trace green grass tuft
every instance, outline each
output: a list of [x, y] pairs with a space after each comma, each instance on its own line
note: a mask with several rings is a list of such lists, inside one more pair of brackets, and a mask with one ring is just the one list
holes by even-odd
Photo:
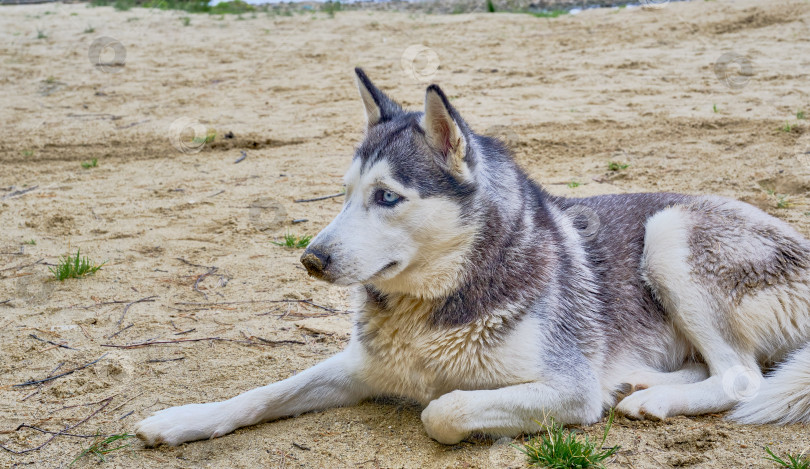
[[567, 183], [567, 185], [570, 188], [575, 188], [580, 186], [582, 184], [574, 180], [571, 181]]
[[718, 113], [718, 109], [717, 104], [713, 104], [713, 111], [714, 113]]
[[33, 239], [29, 239], [31, 240], [23, 241], [23, 244], [30, 245], [36, 245], [36, 241]]
[[238, 14], [255, 11], [256, 7], [240, 0], [227, 1], [219, 3], [213, 6], [209, 4], [209, 0], [91, 0], [91, 5], [95, 7], [104, 6], [112, 6], [116, 9], [122, 11], [126, 11], [134, 7], [139, 7], [151, 9], [172, 10], [180, 10], [192, 13], [227, 14]]
[[810, 469], [810, 461], [802, 454], [793, 455], [788, 453], [786, 457], [788, 461], [783, 460], [782, 458], [774, 454], [770, 448], [766, 446], [765, 450], [769, 457], [762, 457], [765, 459], [776, 463], [784, 467], [791, 469]]
[[132, 7], [136, 6], [135, 2], [131, 0], [116, 0], [116, 1], [112, 3], [112, 5], [116, 10], [121, 11], [127, 11], [131, 9]]
[[181, 20], [183, 24], [183, 26], [189, 26], [191, 22], [191, 18], [187, 16], [186, 17], [182, 17]]
[[785, 121], [785, 124], [779, 129], [784, 132], [789, 133], [793, 130], [793, 126], [787, 121]]
[[536, 17], [543, 18], [555, 18], [569, 13], [565, 10], [557, 9], [553, 9], [551, 10], [546, 10], [535, 12], [530, 12], [530, 14]]
[[[205, 137], [194, 137], [192, 140], [192, 144], [198, 145], [202, 144], [206, 144], [210, 143], [214, 141], [216, 137], [216, 131], [208, 131]], [[190, 22], [190, 17], [189, 20]], [[185, 20], [184, 23], [185, 25]]]
[[798, 110], [796, 116], [798, 120], [803, 120], [807, 117], [805, 117], [805, 112], [802, 110]]
[[88, 169], [93, 168], [98, 166], [98, 162], [97, 157], [93, 159], [85, 162], [81, 162], [81, 167], [85, 169]]
[[618, 171], [623, 170], [629, 167], [629, 164], [625, 164], [617, 162], [611, 161], [608, 163], [608, 167], [609, 171]]
[[343, 10], [340, 1], [327, 0], [327, 1], [321, 4], [321, 10], [327, 13], [330, 18], [334, 18], [335, 12]]
[[91, 25], [88, 25], [83, 32], [83, 33], [88, 34], [95, 32], [95, 28]]
[[788, 208], [792, 206], [792, 202], [789, 200], [789, 196], [785, 194], [775, 194], [777, 198], [777, 208], [782, 209]]
[[586, 434], [583, 438], [579, 438], [580, 435], [571, 430], [566, 430], [563, 426], [552, 421], [550, 425], [543, 425], [545, 432], [531, 439], [521, 447], [512, 445], [527, 456], [529, 465], [535, 467], [545, 467], [551, 469], [571, 469], [604, 468], [603, 461], [612, 456], [619, 450], [619, 445], [606, 449], [602, 447], [612, 426], [615, 414], [611, 408], [603, 435], [602, 440], [597, 444], [590, 442]]
[[486, 4], [487, 8], [487, 11], [490, 13], [495, 13], [496, 11], [496, 9], [494, 4], [492, 0], [487, 0]]
[[48, 37], [47, 33], [43, 30], [37, 29], [37, 39], [47, 39]]
[[255, 11], [255, 7], [241, 0], [235, 0], [233, 1], [222, 2], [210, 7], [209, 14], [238, 14]]
[[294, 234], [288, 233], [284, 235], [284, 242], [278, 242], [272, 241], [273, 244], [280, 246], [299, 249], [306, 248], [311, 240], [313, 236], [306, 235], [300, 238]]
[[[131, 443], [121, 444], [119, 443], [136, 436], [134, 434], [124, 433], [122, 434], [115, 434], [103, 437], [99, 434], [94, 438], [90, 446], [82, 451], [69, 465], [68, 467], [70, 467], [80, 459], [86, 455], [90, 454], [96, 456], [99, 462], [106, 462], [105, 454], [131, 446]], [[111, 446], [114, 442], [117, 446]]]
[[62, 281], [71, 278], [80, 278], [85, 276], [94, 274], [103, 267], [106, 261], [101, 264], [97, 265], [87, 257], [80, 257], [80, 249], [77, 249], [77, 253], [74, 257], [69, 254], [60, 258], [55, 268], [49, 267], [49, 269], [54, 275], [57, 280]]

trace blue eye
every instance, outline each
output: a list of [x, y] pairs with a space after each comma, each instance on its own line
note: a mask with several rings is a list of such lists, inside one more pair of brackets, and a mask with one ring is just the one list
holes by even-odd
[[388, 190], [382, 189], [378, 189], [375, 193], [374, 197], [375, 203], [382, 206], [391, 207], [395, 205], [401, 201], [402, 197], [394, 192]]

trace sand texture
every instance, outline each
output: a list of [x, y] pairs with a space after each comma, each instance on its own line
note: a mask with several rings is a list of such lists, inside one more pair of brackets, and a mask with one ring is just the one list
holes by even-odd
[[[361, 64], [376, 83], [409, 107], [421, 107], [427, 82], [438, 82], [475, 130], [504, 137], [525, 169], [554, 193], [575, 196], [643, 191], [713, 193], [748, 201], [810, 234], [810, 135], [807, 121], [795, 117], [800, 108], [810, 113], [810, 2], [753, 0], [672, 3], [659, 8], [600, 9], [549, 20], [520, 14], [433, 15], [361, 11], [236, 18], [139, 9], [124, 11], [68, 3], [3, 7], [0, 11], [0, 332], [0, 444], [16, 450], [37, 447], [51, 437], [21, 424], [55, 432], [88, 419], [69, 433], [83, 435], [129, 432], [139, 419], [167, 406], [223, 399], [299, 372], [346, 347], [350, 323], [346, 291], [309, 279], [298, 261], [301, 251], [270, 244], [285, 234], [314, 235], [339, 212], [342, 197], [301, 204], [293, 200], [337, 193], [365, 123], [351, 67]], [[369, 468], [521, 467], [524, 459], [504, 442], [477, 437], [455, 446], [441, 446], [424, 433], [417, 404], [383, 399], [246, 428], [216, 440], [148, 450], [139, 442], [108, 455], [106, 464], [86, 456], [72, 467], [145, 468], [225, 468], [286, 467]], [[797, 453], [810, 447], [810, 428], [739, 426], [714, 415], [655, 423], [618, 419], [606, 443], [623, 447], [608, 467], [653, 468], [684, 466], [699, 468], [769, 467], [762, 446]], [[19, 455], [0, 450], [0, 467], [66, 467], [90, 441], [61, 434], [39, 450]], [[93, 278], [52, 281], [48, 269], [69, 247], [106, 264]], [[97, 363], [41, 385], [11, 386], [73, 369], [104, 356]], [[208, 338], [224, 338], [121, 349], [105, 346]], [[190, 140], [194, 131], [202, 141], [209, 132], [217, 136], [201, 148]], [[593, 438], [600, 436], [604, 423], [583, 429]], [[610, 161], [630, 165], [622, 171], [607, 171]], [[99, 166], [84, 170], [80, 164], [96, 158]]]

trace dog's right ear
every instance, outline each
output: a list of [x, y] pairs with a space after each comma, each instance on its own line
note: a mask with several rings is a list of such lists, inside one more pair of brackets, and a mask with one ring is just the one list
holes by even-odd
[[362, 69], [358, 67], [355, 69], [358, 87], [366, 113], [368, 129], [389, 119], [402, 112], [401, 106], [392, 100], [376, 87], [371, 81]]

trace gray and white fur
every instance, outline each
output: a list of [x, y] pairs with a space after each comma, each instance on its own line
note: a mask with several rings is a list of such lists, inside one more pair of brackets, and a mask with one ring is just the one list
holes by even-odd
[[745, 423], [810, 423], [810, 243], [787, 224], [747, 204], [723, 198], [662, 193], [611, 195], [574, 199], [552, 196], [524, 174], [501, 141], [474, 133], [435, 84], [427, 88], [424, 112], [407, 112], [375, 87], [359, 68], [358, 85], [367, 116], [367, 136], [358, 147], [346, 176], [347, 195], [342, 212], [316, 237], [301, 258], [310, 275], [353, 289], [356, 312], [352, 338], [346, 349], [326, 361], [292, 377], [220, 402], [167, 408], [138, 423], [137, 434], [148, 444], [175, 444], [224, 435], [240, 427], [311, 411], [352, 404], [376, 395], [401, 395], [426, 405], [421, 416], [428, 435], [442, 443], [455, 444], [475, 432], [507, 437], [534, 430], [549, 417], [568, 424], [596, 423], [610, 406], [632, 418], [660, 419], [732, 410], [728, 418]]

